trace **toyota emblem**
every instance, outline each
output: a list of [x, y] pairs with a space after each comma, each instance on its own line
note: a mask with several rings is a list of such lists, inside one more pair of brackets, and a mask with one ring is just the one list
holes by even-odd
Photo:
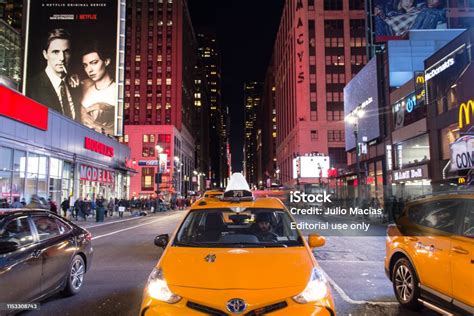
[[232, 313], [241, 313], [245, 311], [247, 307], [247, 305], [244, 300], [237, 298], [235, 298], [228, 301], [226, 306], [228, 311]]
[[215, 262], [216, 258], [216, 255], [214, 254], [209, 254], [204, 258], [206, 262], [211, 263]]

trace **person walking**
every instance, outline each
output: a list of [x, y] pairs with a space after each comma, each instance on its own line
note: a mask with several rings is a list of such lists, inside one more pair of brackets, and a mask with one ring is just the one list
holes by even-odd
[[96, 222], [104, 222], [104, 216], [105, 212], [104, 201], [102, 198], [98, 198], [96, 202]]
[[69, 200], [70, 199], [64, 199], [64, 200], [61, 204], [61, 208], [63, 212], [63, 217], [66, 218], [67, 218], [67, 212], [69, 208], [70, 203]]
[[14, 208], [23, 208], [23, 204], [19, 202], [19, 200], [17, 196], [16, 198], [15, 196], [14, 201], [11, 207]]
[[113, 214], [115, 207], [115, 202], [113, 198], [110, 198], [109, 202], [107, 206], [108, 212], [109, 212], [109, 216], [112, 217], [113, 215]]

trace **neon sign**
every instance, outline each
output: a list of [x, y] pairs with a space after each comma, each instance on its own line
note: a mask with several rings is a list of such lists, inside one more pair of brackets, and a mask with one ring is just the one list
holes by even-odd
[[472, 113], [474, 113], [474, 100], [470, 100], [466, 102], [461, 104], [459, 108], [458, 121], [458, 125], [461, 130], [464, 126], [464, 122], [465, 120], [465, 125], [470, 125], [470, 121]]
[[411, 113], [416, 106], [417, 104], [417, 99], [416, 95], [411, 95], [413, 96], [408, 97], [406, 101], [406, 111], [409, 113]]

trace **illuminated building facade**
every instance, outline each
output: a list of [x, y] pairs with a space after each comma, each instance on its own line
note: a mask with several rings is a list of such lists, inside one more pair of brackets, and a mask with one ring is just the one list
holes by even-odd
[[261, 131], [257, 123], [257, 118], [260, 111], [261, 101], [263, 89], [263, 84], [259, 82], [249, 82], [244, 84], [244, 100], [245, 104], [244, 127], [244, 158], [243, 165], [245, 176], [250, 186], [258, 186], [258, 172], [257, 168], [258, 160], [257, 153], [262, 140], [261, 139]]
[[[277, 163], [282, 184], [295, 184], [293, 177], [293, 159], [298, 156], [317, 153], [329, 156], [331, 167], [344, 167], [347, 163], [347, 157], [344, 147], [344, 118], [343, 89], [345, 85], [367, 62], [366, 53], [365, 15], [363, 1], [347, 0], [312, 0], [308, 1], [286, 1], [273, 51], [274, 60], [275, 100], [277, 131], [276, 143]], [[308, 179], [309, 184], [320, 183], [319, 179]]]
[[229, 128], [228, 119], [229, 121], [228, 108], [222, 103], [221, 90], [221, 57], [216, 37], [214, 33], [207, 30], [197, 34], [200, 56], [203, 62], [204, 71], [208, 86], [209, 104], [209, 130], [210, 144], [216, 144], [210, 147], [210, 156], [211, 172], [209, 177], [212, 183], [216, 183], [216, 186], [223, 187], [227, 186], [228, 170], [228, 165], [231, 163], [227, 159], [226, 153], [229, 133], [228, 126]]
[[[197, 43], [185, 0], [149, 1], [127, 1], [126, 32], [126, 55], [124, 113], [125, 131], [121, 141], [129, 145], [138, 174], [131, 179], [131, 196], [153, 197], [157, 188], [154, 180], [156, 172], [162, 173], [162, 181], [158, 190], [165, 193], [186, 195], [193, 188], [192, 175], [195, 168], [195, 139], [191, 132], [193, 116], [195, 83], [195, 67], [197, 63]], [[166, 166], [160, 170], [156, 165], [160, 158], [156, 145], [161, 145], [162, 155], [166, 154]]]

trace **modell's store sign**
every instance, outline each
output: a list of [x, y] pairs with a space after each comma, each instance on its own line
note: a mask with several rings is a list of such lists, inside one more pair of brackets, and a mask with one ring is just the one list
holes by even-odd
[[114, 184], [115, 174], [113, 171], [105, 170], [107, 169], [98, 168], [81, 164], [80, 167], [80, 178], [81, 180], [97, 182], [108, 184]]
[[110, 146], [108, 146], [102, 143], [87, 137], [85, 137], [85, 141], [84, 146], [87, 149], [101, 154], [109, 157], [113, 157], [114, 155], [114, 148]]
[[450, 144], [451, 156], [451, 170], [455, 171], [458, 170], [470, 169], [474, 168], [474, 136], [467, 135], [461, 137], [457, 139], [454, 143]]

